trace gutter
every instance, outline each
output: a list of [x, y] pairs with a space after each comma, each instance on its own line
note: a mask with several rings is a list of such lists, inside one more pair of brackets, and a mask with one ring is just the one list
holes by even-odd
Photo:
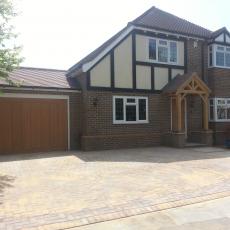
[[33, 91], [50, 92], [62, 92], [71, 93], [69, 92], [77, 93], [81, 93], [81, 90], [77, 89], [60, 88], [48, 87], [35, 87], [37, 86], [33, 87], [28, 86], [16, 87], [12, 86], [0, 85], [0, 89], [12, 90], [25, 91]]

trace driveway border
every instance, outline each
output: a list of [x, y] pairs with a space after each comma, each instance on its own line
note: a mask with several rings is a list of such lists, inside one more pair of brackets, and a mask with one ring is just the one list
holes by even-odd
[[[195, 197], [182, 200], [177, 200], [169, 202], [161, 203], [154, 205], [141, 205], [137, 208], [129, 209], [124, 208], [119, 210], [114, 211], [114, 207], [110, 213], [109, 210], [100, 211], [98, 210], [96, 214], [88, 217], [80, 218], [75, 219], [72, 215], [72, 218], [67, 217], [63, 212], [61, 219], [60, 217], [59, 223], [55, 222], [54, 224], [42, 225], [40, 227], [24, 228], [21, 229], [25, 230], [62, 230], [74, 228], [107, 221], [129, 217], [137, 215], [145, 214], [164, 210], [174, 208], [180, 207], [193, 204], [209, 201], [226, 197], [230, 196], [230, 190], [227, 191], [219, 192], [202, 196]], [[68, 218], [73, 220], [67, 220]]]

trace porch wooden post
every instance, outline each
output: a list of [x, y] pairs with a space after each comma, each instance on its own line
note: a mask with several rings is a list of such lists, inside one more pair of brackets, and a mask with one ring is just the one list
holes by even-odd
[[179, 95], [181, 94], [177, 95], [176, 99], [177, 115], [177, 131], [180, 132], [181, 132], [182, 127], [182, 123], [181, 119], [182, 121], [182, 116], [181, 111], [182, 113], [181, 104], [181, 95]]
[[204, 130], [208, 130], [209, 128], [209, 121], [207, 120], [209, 120], [208, 116], [209, 112], [208, 104], [209, 106], [208, 100], [208, 96], [206, 95], [204, 96], [203, 105], [203, 126]]

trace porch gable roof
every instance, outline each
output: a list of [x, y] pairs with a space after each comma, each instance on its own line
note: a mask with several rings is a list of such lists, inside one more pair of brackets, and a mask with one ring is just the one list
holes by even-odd
[[189, 73], [181, 75], [179, 74], [170, 82], [163, 88], [163, 94], [174, 95], [172, 94], [176, 95], [184, 91], [186, 91], [189, 93], [193, 94], [198, 93], [202, 93], [202, 92], [209, 95], [211, 92], [211, 91], [207, 85], [205, 83], [198, 75], [196, 72], [191, 72], [193, 73]]

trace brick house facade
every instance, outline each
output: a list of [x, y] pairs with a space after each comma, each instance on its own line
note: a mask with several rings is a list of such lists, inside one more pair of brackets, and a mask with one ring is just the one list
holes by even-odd
[[[45, 86], [47, 94], [62, 94], [60, 89], [65, 89], [64, 94], [69, 96], [70, 149], [92, 150], [167, 145], [179, 147], [184, 147], [187, 142], [196, 142], [208, 145], [224, 143], [226, 129], [230, 121], [230, 47], [230, 35], [226, 28], [213, 32], [153, 7], [133, 21], [94, 51], [72, 67], [62, 76], [66, 84], [61, 87], [56, 87], [56, 92], [49, 92], [48, 88], [53, 85]], [[37, 94], [40, 88], [35, 86]], [[34, 90], [25, 92], [34, 94]], [[12, 92], [8, 88], [4, 92]], [[44, 78], [41, 77], [40, 81], [44, 82]], [[24, 85], [30, 88], [32, 85]], [[211, 104], [208, 110], [209, 100]], [[34, 73], [30, 72], [31, 78]], [[53, 77], [53, 82], [57, 81]]]

